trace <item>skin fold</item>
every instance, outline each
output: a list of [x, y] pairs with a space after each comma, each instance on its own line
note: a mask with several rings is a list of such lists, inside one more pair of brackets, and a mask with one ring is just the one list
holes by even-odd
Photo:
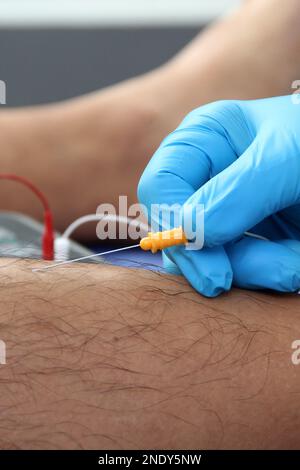
[[299, 448], [300, 442], [298, 430], [300, 423], [299, 377], [300, 367], [292, 363], [292, 343], [300, 337], [299, 300], [296, 295], [279, 295], [235, 290], [212, 301], [196, 294], [183, 278], [140, 270], [101, 265], [78, 264], [46, 272], [32, 272], [31, 268], [41, 266], [44, 262], [2, 259], [0, 269], [0, 339], [6, 343], [6, 364], [0, 365], [0, 445], [2, 449], [148, 449], [194, 449], [228, 448], [247, 449]]

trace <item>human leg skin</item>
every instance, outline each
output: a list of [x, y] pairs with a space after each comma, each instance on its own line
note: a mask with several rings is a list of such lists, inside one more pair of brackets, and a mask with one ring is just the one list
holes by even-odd
[[42, 265], [31, 260], [0, 259], [0, 339], [6, 343], [6, 364], [0, 365], [0, 447], [4, 449], [140, 449], [281, 448], [299, 448], [300, 403], [299, 392], [300, 367], [292, 363], [292, 343], [300, 337], [299, 300], [297, 296], [257, 293], [235, 290], [215, 300], [205, 299], [193, 291], [183, 278], [104, 265], [76, 265], [43, 272], [32, 272], [31, 268]]
[[[152, 72], [98, 92], [62, 103], [32, 108], [5, 110], [0, 113], [1, 171], [18, 173], [28, 177], [44, 190], [49, 198], [54, 212], [57, 229], [62, 229], [77, 217], [95, 211], [100, 202], [109, 202], [117, 205], [119, 193], [127, 195], [129, 204], [136, 201], [136, 189], [139, 177], [149, 158], [164, 136], [174, 129], [186, 113], [193, 108], [210, 101], [226, 98], [246, 99], [290, 93], [291, 82], [299, 77], [300, 32], [299, 25], [300, 6], [298, 0], [286, 0], [283, 9], [281, 0], [252, 0], [245, 3], [238, 12], [210, 27], [172, 60]], [[21, 211], [37, 217], [41, 216], [40, 207], [25, 189], [17, 187], [12, 188], [10, 183], [1, 182], [0, 190], [1, 208]], [[87, 235], [95, 237], [94, 225]]]

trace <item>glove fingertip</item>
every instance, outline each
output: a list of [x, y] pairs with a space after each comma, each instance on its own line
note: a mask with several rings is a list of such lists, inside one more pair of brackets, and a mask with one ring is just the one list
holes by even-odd
[[181, 247], [174, 247], [166, 250], [166, 258], [168, 258], [178, 267], [180, 271], [186, 278], [195, 290], [206, 297], [215, 297], [226, 291], [230, 290], [233, 278], [233, 274], [230, 263], [225, 252], [222, 247], [216, 248], [210, 250], [206, 249], [199, 251], [188, 251]]
[[229, 291], [231, 289], [233, 276], [231, 272], [227, 272], [220, 276], [202, 277], [202, 279], [199, 278], [199, 275], [190, 281], [193, 287], [200, 293], [206, 297], [210, 298], [214, 298], [225, 292]]

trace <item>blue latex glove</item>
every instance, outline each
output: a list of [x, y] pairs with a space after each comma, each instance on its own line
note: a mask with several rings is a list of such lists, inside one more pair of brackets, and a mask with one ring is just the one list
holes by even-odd
[[[142, 175], [138, 190], [139, 200], [150, 210], [150, 204], [204, 204], [204, 249], [196, 251], [188, 251], [182, 246], [166, 249], [164, 255], [165, 267], [174, 273], [174, 267], [185, 276], [195, 289], [206, 296], [212, 297], [230, 289], [232, 284], [243, 288], [256, 289], [265, 288], [288, 292], [300, 289], [300, 212], [300, 107], [293, 103], [291, 96], [252, 101], [219, 101], [199, 108], [190, 113], [176, 130], [167, 137], [156, 152]], [[267, 237], [270, 242], [244, 236], [245, 230]]]

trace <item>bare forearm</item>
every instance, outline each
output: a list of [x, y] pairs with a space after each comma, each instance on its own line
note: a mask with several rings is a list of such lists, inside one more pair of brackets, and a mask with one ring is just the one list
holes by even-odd
[[0, 366], [1, 447], [40, 448], [134, 448], [299, 447], [299, 436], [293, 432], [300, 424], [299, 401], [299, 371], [291, 361], [291, 343], [300, 336], [298, 297], [278, 296], [237, 291], [212, 301], [198, 296], [181, 278], [107, 266], [79, 265], [50, 272], [31, 273], [32, 261], [1, 261], [0, 277], [1, 285], [0, 337], [7, 345], [7, 364]]

